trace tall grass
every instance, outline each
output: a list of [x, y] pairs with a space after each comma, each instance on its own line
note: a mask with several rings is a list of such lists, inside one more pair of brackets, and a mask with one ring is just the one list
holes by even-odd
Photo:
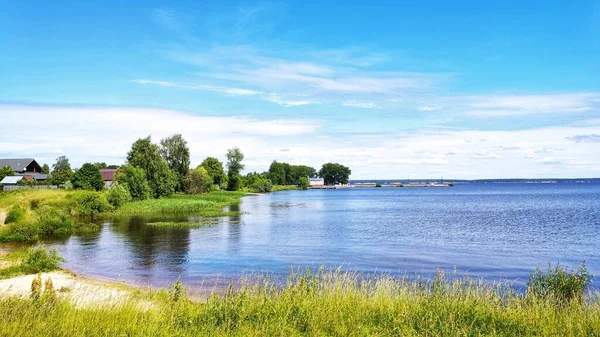
[[208, 217], [214, 217], [232, 215], [236, 215], [236, 212], [226, 211], [225, 207], [239, 203], [242, 197], [248, 194], [241, 192], [234, 192], [216, 191], [203, 195], [174, 195], [167, 198], [153, 199], [131, 202], [124, 205], [113, 213], [114, 216], [165, 215], [165, 214], [174, 215], [180, 214], [201, 216]]
[[356, 274], [331, 271], [321, 271], [315, 275], [292, 275], [284, 287], [274, 286], [267, 280], [259, 284], [247, 284], [221, 295], [214, 294], [205, 302], [199, 303], [189, 300], [179, 284], [168, 294], [153, 297], [153, 306], [144, 311], [137, 308], [135, 300], [110, 308], [97, 306], [81, 309], [60, 301], [52, 305], [44, 305], [30, 300], [0, 299], [0, 335], [13, 336], [46, 336], [50, 335], [91, 336], [340, 336], [598, 336], [600, 324], [600, 303], [596, 297], [585, 302], [574, 301], [564, 306], [556, 306], [554, 302], [541, 298], [534, 301], [498, 286], [467, 280], [438, 278], [432, 282], [414, 282], [383, 277], [365, 279]]

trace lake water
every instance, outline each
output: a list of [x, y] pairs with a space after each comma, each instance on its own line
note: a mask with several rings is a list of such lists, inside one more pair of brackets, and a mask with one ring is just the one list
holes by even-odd
[[514, 280], [516, 286], [522, 285], [535, 266], [556, 262], [576, 268], [585, 260], [589, 271], [600, 276], [600, 184], [479, 184], [459, 184], [452, 188], [358, 188], [333, 190], [286, 191], [244, 198], [240, 206], [241, 216], [221, 219], [220, 223], [196, 229], [159, 229], [148, 226], [142, 220], [133, 218], [119, 223], [106, 223], [101, 232], [90, 235], [75, 235], [63, 241], [51, 241], [67, 259], [65, 267], [79, 274], [109, 279], [123, 280], [131, 284], [162, 286], [171, 285], [179, 278], [189, 286], [220, 285], [253, 274], [267, 273], [276, 278], [284, 278], [292, 268], [341, 267], [362, 272], [429, 277], [439, 268], [493, 280], [503, 279]]

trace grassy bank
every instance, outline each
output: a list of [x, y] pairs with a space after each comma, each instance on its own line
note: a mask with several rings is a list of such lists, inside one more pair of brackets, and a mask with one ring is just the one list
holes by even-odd
[[204, 217], [232, 216], [239, 214], [235, 209], [225, 210], [229, 206], [237, 205], [247, 193], [241, 192], [217, 191], [202, 195], [186, 195], [178, 194], [164, 198], [130, 202], [118, 207], [113, 207], [107, 202], [106, 191], [99, 192], [81, 191], [47, 190], [21, 190], [0, 194], [0, 207], [6, 214], [6, 225], [0, 228], [0, 242], [19, 242], [34, 241], [42, 237], [52, 235], [68, 235], [74, 233], [87, 233], [100, 230], [100, 226], [94, 224], [93, 220], [103, 217], [154, 216], [159, 215], [190, 215]]
[[55, 335], [84, 336], [124, 335], [131, 336], [244, 336], [253, 335], [298, 336], [302, 335], [367, 336], [598, 336], [600, 332], [600, 303], [597, 297], [586, 301], [572, 300], [559, 304], [551, 298], [532, 295], [519, 295], [501, 286], [494, 286], [468, 280], [437, 279], [430, 283], [402, 281], [383, 277], [365, 280], [353, 274], [323, 271], [314, 276], [292, 276], [285, 287], [273, 287], [267, 281], [259, 285], [249, 285], [223, 295], [212, 295], [204, 304], [189, 301], [181, 287], [157, 294], [150, 310], [137, 310], [135, 300], [111, 308], [95, 307], [80, 309], [64, 301], [41, 304], [32, 300], [1, 298], [0, 303], [0, 335], [39, 336]]
[[289, 190], [299, 190], [300, 188], [296, 185], [274, 185], [273, 188], [273, 192]]

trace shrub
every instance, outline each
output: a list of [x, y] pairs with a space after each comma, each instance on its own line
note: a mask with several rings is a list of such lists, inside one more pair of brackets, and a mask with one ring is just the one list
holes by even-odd
[[19, 223], [12, 223], [0, 230], [0, 242], [22, 242], [34, 240], [38, 239], [38, 227], [30, 221], [26, 221]]
[[73, 196], [73, 201], [72, 208], [78, 216], [82, 216], [94, 218], [97, 215], [108, 210], [110, 206], [103, 195], [93, 192], [83, 191], [78, 193]]
[[210, 192], [213, 183], [213, 179], [208, 172], [204, 167], [201, 166], [197, 168], [189, 171], [186, 177], [186, 193], [191, 194], [201, 194], [205, 193]]
[[32, 274], [43, 272], [48, 272], [56, 270], [60, 268], [60, 263], [64, 261], [64, 260], [55, 249], [50, 249], [42, 246], [40, 247], [33, 247], [28, 249], [25, 257], [20, 266], [23, 273]]
[[117, 208], [128, 202], [130, 202], [132, 198], [129, 190], [122, 185], [117, 183], [112, 185], [108, 193], [107, 198], [108, 203], [114, 207]]
[[20, 221], [24, 219], [26, 214], [26, 210], [22, 207], [18, 205], [15, 205], [8, 213], [5, 219], [6, 224], [19, 222]]
[[148, 183], [144, 170], [140, 168], [137, 168], [131, 165], [126, 165], [116, 176], [117, 182], [127, 188], [131, 196], [132, 200], [144, 200], [150, 197], [152, 192]]
[[44, 206], [40, 211], [36, 224], [38, 233], [42, 235], [47, 235], [58, 234], [56, 235], [66, 234], [70, 233], [72, 228], [72, 223], [69, 214], [64, 211], [60, 209], [48, 206]]
[[39, 199], [32, 199], [30, 202], [30, 208], [31, 210], [35, 210], [39, 207], [40, 201]]
[[301, 177], [299, 180], [299, 187], [304, 190], [308, 190], [310, 185], [309, 179], [306, 177]]
[[550, 264], [545, 275], [538, 266], [535, 272], [531, 273], [527, 282], [527, 295], [542, 299], [547, 299], [554, 301], [558, 304], [563, 304], [575, 300], [579, 301], [583, 300], [585, 291], [590, 284], [593, 276], [589, 274], [584, 264], [579, 268], [577, 272], [572, 271], [568, 271], [557, 264], [554, 269]]
[[98, 167], [94, 165], [89, 163], [85, 163], [81, 168], [74, 173], [71, 181], [74, 188], [79, 189], [92, 190], [101, 191], [104, 187], [104, 181]]
[[383, 186], [379, 183], [375, 183], [377, 184], [374, 186], [379, 188]]

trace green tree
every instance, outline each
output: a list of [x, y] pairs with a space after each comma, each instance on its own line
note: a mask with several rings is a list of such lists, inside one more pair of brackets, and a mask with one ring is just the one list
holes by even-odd
[[178, 191], [182, 191], [184, 187], [184, 181], [189, 170], [190, 162], [190, 152], [186, 142], [180, 134], [175, 134], [166, 138], [165, 138], [160, 141], [162, 155], [169, 167], [176, 175], [178, 183], [176, 187]]
[[201, 194], [209, 192], [213, 184], [213, 180], [209, 173], [202, 165], [197, 168], [189, 171], [187, 177], [186, 189], [186, 193], [191, 194]]
[[42, 168], [42, 172], [41, 173], [45, 174], [49, 174], [50, 172], [50, 168], [48, 164], [43, 164]]
[[285, 185], [286, 183], [286, 173], [285, 164], [287, 163], [280, 163], [276, 161], [273, 161], [270, 166], [267, 175], [273, 184], [280, 185]]
[[220, 188], [225, 186], [227, 180], [227, 176], [224, 170], [223, 165], [217, 158], [211, 157], [207, 157], [201, 164], [200, 166], [204, 167], [212, 178], [213, 184], [219, 186]]
[[104, 181], [99, 169], [95, 164], [86, 163], [73, 174], [71, 181], [74, 188], [78, 188], [88, 190], [94, 190], [99, 191], [104, 188]]
[[265, 174], [259, 174], [255, 172], [246, 175], [243, 179], [243, 183], [244, 187], [248, 189], [251, 192], [258, 193], [262, 193], [271, 192], [273, 188], [272, 182], [267, 178]]
[[100, 171], [100, 169], [105, 169], [107, 168], [107, 164], [104, 162], [97, 162], [92, 164], [97, 167]]
[[131, 199], [136, 200], [142, 200], [147, 199], [151, 196], [152, 192], [145, 175], [145, 171], [141, 168], [135, 167], [132, 165], [126, 165], [121, 169], [119, 170], [115, 178], [117, 183], [125, 187], [129, 192]]
[[242, 164], [244, 157], [243, 153], [241, 152], [239, 148], [235, 147], [228, 150], [226, 155], [227, 159], [228, 179], [228, 190], [239, 190], [241, 187], [242, 179], [240, 173], [244, 168], [244, 164]]
[[304, 190], [308, 190], [310, 183], [308, 177], [301, 177], [299, 181], [299, 187], [303, 189]]
[[141, 168], [144, 172], [154, 198], [171, 195], [175, 190], [177, 183], [177, 178], [174, 173], [170, 170], [167, 163], [161, 155], [160, 148], [151, 142], [151, 136], [140, 139], [133, 143], [131, 150], [127, 153], [127, 160], [128, 164]]
[[56, 162], [53, 166], [51, 181], [53, 185], [59, 185], [63, 184], [71, 179], [73, 172], [70, 165], [69, 160], [66, 156], [61, 156], [57, 158]]
[[0, 181], [5, 178], [3, 177], [9, 176], [13, 176], [14, 174], [14, 172], [12, 168], [8, 165], [4, 166], [5, 167], [0, 168]]
[[325, 163], [319, 172], [319, 176], [320, 176], [324, 179], [324, 183], [327, 185], [344, 184], [348, 184], [350, 173], [351, 175], [351, 170], [347, 167], [337, 163]]

